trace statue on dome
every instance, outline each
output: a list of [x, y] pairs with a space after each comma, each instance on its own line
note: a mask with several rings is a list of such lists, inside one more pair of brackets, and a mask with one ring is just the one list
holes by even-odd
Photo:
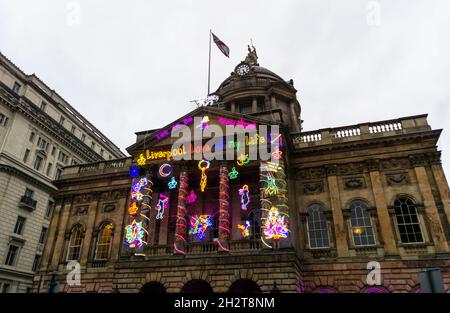
[[249, 44], [248, 47], [248, 54], [246, 57], [244, 62], [250, 64], [250, 65], [254, 65], [258, 66], [259, 65], [257, 61], [258, 59], [258, 58], [257, 54], [256, 49], [252, 44], [251, 48]]

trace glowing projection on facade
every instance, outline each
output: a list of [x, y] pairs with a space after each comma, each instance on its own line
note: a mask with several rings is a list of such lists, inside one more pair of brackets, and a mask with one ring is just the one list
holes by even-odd
[[289, 229], [288, 231], [287, 225], [285, 222], [285, 216], [281, 215], [276, 207], [272, 206], [268, 213], [267, 217], [264, 222], [264, 234], [266, 239], [272, 239], [277, 240], [281, 238], [287, 238]]
[[197, 199], [197, 195], [196, 195], [194, 190], [191, 190], [191, 191], [187, 197], [186, 198], [186, 203], [191, 204], [195, 203], [196, 199]]
[[250, 236], [250, 228], [251, 226], [250, 221], [246, 220], [244, 224], [239, 224], [238, 223], [237, 228], [241, 230], [241, 234], [243, 238], [249, 238]]
[[148, 183], [147, 179], [144, 177], [134, 183], [133, 182], [131, 196], [133, 201], [141, 201], [143, 198], [142, 190]]
[[210, 162], [206, 160], [200, 160], [198, 164], [198, 167], [201, 172], [201, 176], [200, 185], [201, 192], [204, 192], [205, 189], [207, 184], [207, 178], [206, 171], [210, 166]]
[[191, 226], [189, 230], [189, 235], [193, 235], [197, 236], [200, 240], [204, 239], [206, 235], [205, 233], [207, 229], [207, 228], [212, 226], [212, 220], [210, 215], [195, 215], [190, 217], [190, 224]]
[[130, 248], [141, 248], [144, 243], [147, 244], [144, 240], [145, 230], [142, 226], [142, 222], [136, 222], [136, 220], [133, 220], [131, 224], [126, 226], [125, 231], [125, 242], [128, 246]]
[[171, 189], [171, 190], [176, 188], [178, 184], [178, 183], [175, 178], [176, 177], [172, 177], [168, 184], [169, 189]]
[[229, 179], [233, 180], [236, 179], [237, 179], [237, 178], [239, 174], [239, 173], [234, 166], [233, 168], [232, 166], [232, 170], [230, 171], [228, 175], [229, 175]]
[[163, 164], [159, 166], [158, 173], [158, 175], [162, 178], [166, 178], [171, 175], [173, 170], [171, 165], [167, 163], [163, 163]]
[[247, 207], [250, 202], [249, 188], [248, 185], [243, 185], [243, 187], [238, 191], [240, 196], [241, 207], [243, 210], [247, 210]]
[[157, 211], [156, 218], [157, 219], [163, 219], [164, 215], [164, 211], [167, 207], [169, 199], [168, 197], [163, 194], [160, 194], [157, 205], [156, 204], [155, 210]]

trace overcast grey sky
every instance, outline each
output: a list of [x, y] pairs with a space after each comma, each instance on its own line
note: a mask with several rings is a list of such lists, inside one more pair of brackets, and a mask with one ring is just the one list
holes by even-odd
[[226, 58], [214, 46], [212, 56], [212, 90], [216, 88], [245, 56], [250, 37], [258, 50], [259, 63], [286, 79], [293, 78], [297, 89], [306, 130], [347, 125], [426, 113], [433, 128], [445, 128], [440, 141], [446, 172], [450, 176], [450, 90], [449, 86], [450, 62], [450, 1], [383, 0], [376, 1], [356, 0], [337, 1], [333, 0], [227, 1], [195, 0], [167, 1], [57, 0], [0, 0], [0, 50], [27, 73], [35, 73], [59, 93], [123, 150], [135, 141], [135, 131], [160, 127], [195, 108], [189, 100], [205, 97], [207, 84], [208, 37], [210, 27], [231, 49], [230, 59]]

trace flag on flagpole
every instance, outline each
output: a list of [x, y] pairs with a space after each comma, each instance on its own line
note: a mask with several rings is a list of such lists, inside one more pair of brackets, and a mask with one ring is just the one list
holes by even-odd
[[211, 32], [213, 39], [213, 40], [221, 52], [227, 57], [229, 57], [230, 50], [228, 46], [219, 39], [215, 34]]

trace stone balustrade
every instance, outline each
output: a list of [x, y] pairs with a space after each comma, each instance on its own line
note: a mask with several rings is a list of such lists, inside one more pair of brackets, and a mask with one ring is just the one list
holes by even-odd
[[292, 139], [295, 147], [300, 148], [345, 142], [369, 139], [380, 137], [384, 137], [417, 132], [429, 131], [431, 128], [427, 121], [427, 115], [420, 115], [415, 116], [369, 123], [365, 123], [335, 128], [329, 128], [292, 134]]
[[72, 177], [96, 175], [107, 174], [117, 172], [128, 171], [132, 164], [131, 158], [120, 158], [122, 159], [117, 159], [84, 164], [75, 165], [64, 167], [61, 179], [71, 178]]

